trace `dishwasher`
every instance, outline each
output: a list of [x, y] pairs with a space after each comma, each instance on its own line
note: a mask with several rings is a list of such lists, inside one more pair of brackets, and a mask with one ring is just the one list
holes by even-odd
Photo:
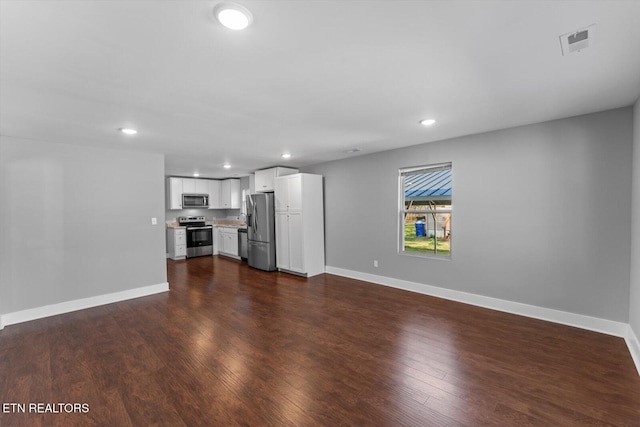
[[248, 248], [248, 237], [246, 228], [238, 228], [238, 254], [242, 260], [247, 260]]

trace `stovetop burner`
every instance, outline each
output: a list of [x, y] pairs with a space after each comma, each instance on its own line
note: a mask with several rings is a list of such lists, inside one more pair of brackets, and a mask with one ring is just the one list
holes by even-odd
[[179, 217], [178, 219], [178, 223], [183, 226], [203, 226], [207, 223], [204, 216], [193, 216], [191, 217]]

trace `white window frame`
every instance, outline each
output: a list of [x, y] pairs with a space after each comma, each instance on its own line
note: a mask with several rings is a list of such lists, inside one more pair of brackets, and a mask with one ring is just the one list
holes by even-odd
[[[399, 203], [398, 226], [398, 254], [429, 258], [442, 259], [446, 260], [451, 259], [453, 251], [453, 246], [452, 237], [450, 237], [450, 247], [449, 254], [439, 254], [437, 251], [432, 253], [430, 252], [425, 253], [405, 250], [405, 236], [404, 231], [405, 221], [405, 217], [407, 213], [431, 214], [435, 213], [440, 214], [450, 214], [451, 222], [453, 222], [453, 181], [452, 184], [451, 207], [447, 209], [405, 209], [405, 193], [404, 191], [405, 177], [415, 175], [422, 173], [435, 172], [439, 170], [445, 170], [450, 169], [453, 173], [453, 165], [452, 162], [442, 163], [399, 169], [398, 180], [398, 195]], [[433, 238], [438, 238], [435, 234]]]

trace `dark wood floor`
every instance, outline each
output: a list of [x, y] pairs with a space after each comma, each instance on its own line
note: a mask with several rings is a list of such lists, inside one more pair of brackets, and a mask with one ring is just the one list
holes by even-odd
[[169, 426], [332, 426], [336, 425], [415, 426], [525, 426], [623, 425], [640, 426], [640, 379], [622, 339], [325, 274], [308, 280], [291, 275], [256, 271], [234, 260], [207, 257], [167, 263], [171, 292], [6, 327], [0, 334], [0, 403], [88, 403], [90, 412], [75, 414], [0, 413], [0, 426], [40, 425]]

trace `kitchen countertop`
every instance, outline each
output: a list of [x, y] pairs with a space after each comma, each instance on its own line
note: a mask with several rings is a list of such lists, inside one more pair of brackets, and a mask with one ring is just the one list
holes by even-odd
[[234, 220], [214, 220], [212, 221], [207, 221], [206, 224], [208, 225], [212, 225], [218, 227], [238, 229], [243, 229], [248, 227], [244, 221]]
[[[205, 224], [210, 225], [217, 227], [229, 228], [238, 229], [246, 229], [247, 227], [246, 223], [242, 221], [232, 220], [214, 220], [210, 221], [206, 221]], [[185, 229], [187, 226], [182, 226], [176, 222], [171, 223], [166, 223], [166, 227], [170, 229]]]
[[214, 225], [215, 227], [222, 228], [241, 229], [245, 229], [248, 227], [245, 225]]
[[167, 228], [174, 229], [186, 229], [186, 226], [182, 226], [177, 223], [168, 223], [166, 224]]

